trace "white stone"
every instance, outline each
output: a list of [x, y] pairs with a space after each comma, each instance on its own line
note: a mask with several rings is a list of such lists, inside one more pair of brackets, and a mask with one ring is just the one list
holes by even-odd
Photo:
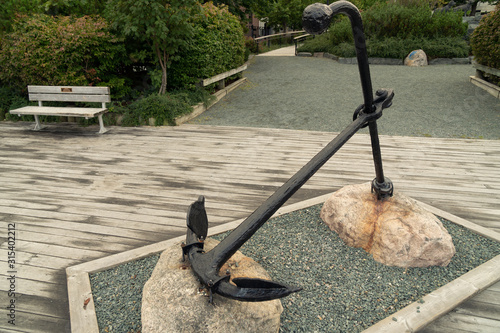
[[[214, 304], [209, 304], [208, 297], [199, 282], [195, 277], [188, 262], [182, 262], [182, 252], [180, 244], [163, 251], [151, 277], [145, 285], [143, 290], [142, 307], [142, 333], [209, 332], [279, 332], [280, 316], [283, 310], [280, 300], [276, 300], [261, 302], [243, 302], [230, 299], [214, 294]], [[225, 272], [229, 268], [232, 278], [241, 276], [266, 279], [271, 279], [266, 271], [258, 264], [250, 258], [244, 256], [241, 252], [237, 252], [222, 268], [220, 272]], [[205, 250], [207, 251], [214, 247], [218, 242], [208, 238], [205, 243]]]
[[346, 244], [352, 247], [361, 247], [371, 254], [376, 261], [392, 266], [408, 267], [447, 266], [456, 251], [451, 237], [438, 218], [418, 205], [417, 202], [395, 191], [394, 196], [382, 201], [378, 200], [375, 194], [371, 192], [371, 183], [364, 184], [347, 186], [334, 193], [325, 203], [321, 212], [321, 217], [331, 230], [336, 231]]
[[427, 57], [424, 51], [420, 49], [419, 50], [415, 50], [409, 53], [409, 55], [405, 58], [404, 63], [404, 65], [409, 66], [417, 67], [422, 66], [427, 66], [428, 64]]

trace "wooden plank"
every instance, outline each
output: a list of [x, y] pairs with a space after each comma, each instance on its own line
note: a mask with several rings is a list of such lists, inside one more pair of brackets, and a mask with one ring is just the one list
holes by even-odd
[[452, 316], [445, 316], [438, 319], [432, 324], [427, 328], [425, 328], [419, 332], [427, 333], [440, 332], [473, 332], [494, 333], [498, 333], [499, 325], [499, 320], [494, 320], [460, 314], [455, 314]]
[[[48, 133], [39, 133], [35, 136], [28, 132], [19, 130], [25, 123], [0, 123], [0, 171], [2, 175], [0, 194], [0, 223], [17, 222], [20, 235], [25, 232], [25, 237], [19, 241], [18, 260], [27, 267], [22, 278], [30, 297], [42, 294], [59, 304], [67, 302], [51, 290], [51, 270], [60, 270], [98, 258], [106, 259], [110, 253], [122, 254], [122, 250], [173, 238], [185, 234], [185, 215], [187, 207], [200, 194], [206, 194], [211, 230], [220, 223], [246, 217], [250, 213], [334, 137], [336, 133], [284, 130], [187, 125], [164, 128], [117, 128], [106, 138]], [[385, 172], [395, 183], [396, 189], [427, 203], [494, 230], [500, 229], [500, 175], [497, 168], [500, 163], [500, 141], [381, 136]], [[342, 148], [289, 202], [295, 202], [329, 192], [348, 184], [370, 181], [373, 175], [369, 135], [359, 134]], [[500, 302], [495, 299], [500, 286], [496, 284], [456, 309], [491, 320]], [[40, 272], [39, 282], [33, 276]], [[492, 310], [486, 310], [486, 304], [491, 304]]]
[[[499, 321], [500, 315], [500, 304], [492, 303], [486, 303], [481, 301], [475, 300], [484, 294], [488, 294], [491, 290], [485, 290], [484, 292], [470, 300], [462, 304], [452, 312], [465, 315], [473, 316], [495, 320]], [[500, 295], [496, 295], [497, 297], [495, 300], [497, 303], [499, 299], [498, 296]]]
[[[16, 278], [16, 295], [26, 295], [37, 296], [51, 299], [55, 300], [66, 299], [66, 291], [64, 283], [57, 283], [42, 281], [31, 280], [31, 279]], [[1, 285], [0, 290], [1, 294], [6, 294], [6, 288]], [[3, 280], [9, 276], [1, 274], [0, 277]], [[61, 291], [63, 293], [61, 296]]]
[[107, 112], [107, 108], [86, 108], [64, 107], [51, 107], [41, 106], [43, 107], [35, 106], [28, 106], [9, 111], [9, 113], [17, 115], [36, 115], [59, 116], [82, 117], [94, 117]]
[[86, 94], [93, 94], [106, 95], [110, 95], [110, 87], [82, 86], [48, 86], [30, 85], [27, 86], [29, 93], [56, 93], [54, 94], [65, 92], [63, 93]]
[[206, 86], [212, 83], [217, 82], [233, 75], [243, 71], [247, 69], [247, 63], [243, 65], [225, 72], [212, 77], [202, 80], [202, 86]]
[[489, 93], [491, 95], [495, 97], [500, 99], [500, 88], [497, 86], [491, 83], [479, 78], [474, 76], [470, 76], [469, 79], [470, 82], [475, 85]]
[[[34, 315], [47, 316], [55, 318], [60, 318], [65, 320], [69, 320], [68, 311], [69, 309], [67, 303], [62, 301], [57, 302], [52, 299], [38, 296], [36, 295], [25, 295], [21, 294], [17, 296], [17, 301], [16, 301], [23, 313], [23, 316], [30, 316]], [[61, 291], [61, 299], [67, 299], [66, 295], [62, 291], [66, 289], [64, 286]]]
[[492, 74], [498, 76], [500, 76], [500, 69], [498, 69], [490, 67], [480, 64], [475, 61], [472, 61], [472, 67], [480, 70], [484, 72]]
[[[60, 318], [23, 312], [19, 310], [16, 314], [15, 326], [9, 325], [6, 320], [0, 320], [0, 332], [9, 332], [37, 333], [44, 332], [71, 333], [69, 318]], [[0, 317], [3, 319], [7, 318], [7, 310], [0, 308]]]
[[[69, 295], [69, 305], [71, 324], [71, 329], [72, 333], [76, 333], [83, 332], [81, 333], [97, 332], [99, 331], [97, 321], [95, 314], [95, 306], [91, 291], [90, 282], [88, 274], [75, 270], [68, 269], [67, 272], [67, 279], [68, 289], [77, 290]], [[85, 311], [80, 311], [82, 307]]]
[[72, 94], [49, 94], [33, 93], [29, 93], [29, 101], [47, 101], [70, 102], [99, 102], [104, 103], [111, 102], [111, 99], [109, 95], [94, 95]]
[[[54, 256], [37, 253], [21, 251], [16, 248], [16, 262], [22, 265], [27, 265], [46, 268], [59, 269], [62, 267], [67, 267], [78, 264], [81, 260]], [[0, 252], [2, 258], [7, 258], [6, 254], [5, 256], [6, 247], [2, 245]], [[5, 262], [6, 259], [1, 260]]]

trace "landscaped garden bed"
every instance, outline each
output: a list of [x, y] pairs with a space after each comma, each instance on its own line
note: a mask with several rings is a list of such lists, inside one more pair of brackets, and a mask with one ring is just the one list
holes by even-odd
[[[402, 268], [386, 266], [375, 261], [364, 250], [350, 248], [319, 219], [320, 204], [271, 219], [241, 248], [242, 252], [256, 260], [267, 270], [274, 280], [303, 287], [302, 291], [282, 299], [283, 308], [281, 332], [314, 331], [340, 331], [359, 332], [386, 318], [394, 324], [406, 319], [395, 313], [413, 303], [411, 310], [416, 317], [429, 318], [425, 296], [500, 254], [500, 243], [478, 235], [461, 226], [443, 219], [443, 223], [452, 237], [457, 251], [451, 263], [445, 267], [413, 268]], [[158, 254], [140, 260], [127, 263], [112, 269], [91, 274], [92, 289], [100, 331], [105, 332], [112, 326], [115, 331], [132, 331], [141, 329], [140, 314], [143, 285], [149, 278], [158, 259]], [[462, 294], [459, 283], [453, 289], [455, 295]], [[213, 237], [219, 239], [224, 238], [222, 234]], [[435, 312], [429, 315], [434, 318]], [[454, 297], [449, 300], [455, 302]]]

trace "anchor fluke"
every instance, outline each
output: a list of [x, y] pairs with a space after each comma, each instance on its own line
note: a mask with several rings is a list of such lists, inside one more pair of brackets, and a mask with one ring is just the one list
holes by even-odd
[[188, 228], [192, 230], [200, 240], [205, 240], [208, 232], [208, 220], [205, 208], [205, 198], [202, 194], [198, 199], [198, 200], [191, 204], [189, 207], [187, 215], [187, 224]]
[[295, 292], [302, 290], [300, 287], [293, 287], [273, 281], [256, 278], [234, 278], [232, 281], [234, 285], [227, 281], [221, 281], [217, 286], [215, 292], [225, 297], [242, 301], [253, 302], [266, 301], [285, 297]]

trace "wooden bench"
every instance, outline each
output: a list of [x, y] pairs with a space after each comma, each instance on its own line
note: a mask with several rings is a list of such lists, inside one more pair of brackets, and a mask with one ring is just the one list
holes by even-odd
[[[17, 114], [18, 116], [27, 115], [33, 115], [35, 118], [35, 125], [34, 130], [41, 130], [42, 128], [39, 118], [40, 115], [53, 116], [82, 117], [89, 118], [98, 117], [100, 128], [99, 133], [102, 134], [108, 130], [104, 127], [102, 116], [107, 110], [106, 103], [111, 101], [109, 87], [72, 86], [34, 86], [28, 85], [29, 101], [38, 101], [39, 106], [28, 106], [8, 111], [12, 114]], [[102, 108], [78, 107], [71, 106], [65, 107], [59, 107], [43, 106], [42, 101], [75, 102], [102, 102]]]

